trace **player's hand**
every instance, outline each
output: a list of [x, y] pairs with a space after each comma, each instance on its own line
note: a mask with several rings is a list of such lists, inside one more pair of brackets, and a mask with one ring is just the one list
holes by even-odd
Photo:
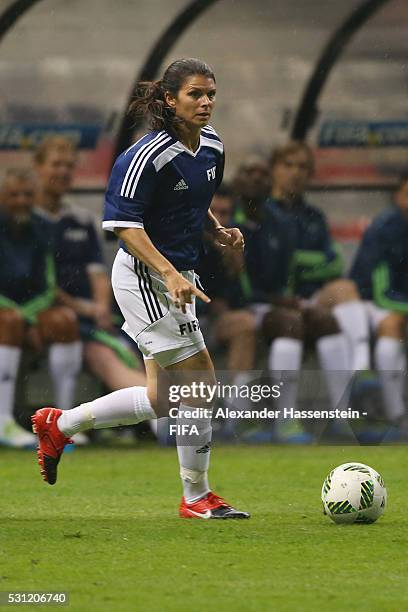
[[183, 313], [186, 313], [186, 304], [192, 303], [192, 297], [194, 295], [202, 300], [206, 303], [210, 303], [210, 298], [202, 291], [187, 280], [177, 271], [173, 271], [165, 276], [165, 282], [172, 299], [176, 307], [181, 309]]
[[245, 245], [243, 236], [241, 232], [238, 228], [225, 228], [221, 227], [214, 230], [213, 235], [213, 241], [216, 247], [223, 248], [227, 247], [231, 248], [235, 250], [242, 251]]
[[73, 305], [75, 312], [80, 315], [88, 318], [94, 320], [98, 327], [106, 331], [113, 331], [113, 325], [112, 314], [109, 308], [104, 305], [94, 301], [81, 298], [75, 298]]
[[107, 305], [99, 303], [95, 303], [93, 313], [93, 317], [98, 327], [106, 331], [113, 331], [113, 325], [112, 314], [109, 307]]

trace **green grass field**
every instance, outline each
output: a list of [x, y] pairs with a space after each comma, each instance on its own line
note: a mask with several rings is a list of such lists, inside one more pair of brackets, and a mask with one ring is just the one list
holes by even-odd
[[[2, 492], [0, 534], [0, 591], [21, 590], [69, 591], [71, 609], [89, 611], [211, 609], [219, 611], [280, 610], [399, 610], [408, 608], [407, 513], [408, 494], [405, 480], [408, 455], [406, 447], [319, 447], [311, 448], [259, 447], [217, 448], [213, 453], [211, 480], [214, 490], [237, 506], [253, 513], [250, 521], [188, 521], [177, 518], [180, 488], [175, 450], [152, 447], [132, 450], [79, 449], [63, 457], [58, 483], [52, 488], [41, 481], [32, 453], [1, 450], [0, 455]], [[322, 514], [320, 492], [323, 479], [331, 468], [346, 461], [360, 461], [371, 465], [383, 475], [388, 489], [389, 505], [384, 516], [374, 525], [337, 526]]]

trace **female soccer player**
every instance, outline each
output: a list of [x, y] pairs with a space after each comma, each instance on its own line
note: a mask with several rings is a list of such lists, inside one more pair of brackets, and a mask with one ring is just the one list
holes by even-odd
[[[34, 430], [39, 438], [38, 458], [43, 478], [50, 484], [56, 483], [58, 462], [70, 436], [79, 431], [137, 423], [167, 414], [167, 406], [162, 407], [157, 399], [157, 379], [160, 371], [165, 370], [178, 384], [189, 385], [195, 383], [216, 384], [214, 369], [195, 315], [195, 298], [211, 301], [196, 285], [195, 267], [199, 258], [204, 230], [217, 242], [229, 248], [243, 249], [243, 239], [240, 230], [223, 228], [209, 210], [212, 198], [222, 179], [224, 163], [223, 145], [214, 129], [208, 125], [215, 102], [216, 88], [214, 73], [208, 65], [198, 59], [180, 59], [170, 65], [159, 82], [140, 83], [139, 94], [130, 107], [130, 112], [145, 116], [152, 130], [118, 157], [112, 171], [106, 195], [103, 227], [116, 233], [121, 241], [112, 272], [112, 283], [116, 299], [126, 320], [124, 328], [137, 342], [144, 356], [147, 375], [147, 387], [126, 388], [67, 411], [44, 407], [32, 417]], [[180, 402], [177, 419], [178, 433], [184, 434], [178, 447], [180, 471], [184, 492], [180, 508], [180, 517], [210, 519], [249, 518], [247, 513], [236, 510], [210, 490], [208, 480], [211, 434], [211, 420], [208, 397], [189, 397], [188, 404]], [[201, 418], [191, 418], [192, 409], [207, 408], [197, 412]]]

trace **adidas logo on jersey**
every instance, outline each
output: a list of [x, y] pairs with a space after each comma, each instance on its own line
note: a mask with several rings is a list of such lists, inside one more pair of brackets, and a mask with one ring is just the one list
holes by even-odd
[[184, 190], [189, 188], [184, 179], [181, 179], [176, 185], [174, 188], [174, 191]]

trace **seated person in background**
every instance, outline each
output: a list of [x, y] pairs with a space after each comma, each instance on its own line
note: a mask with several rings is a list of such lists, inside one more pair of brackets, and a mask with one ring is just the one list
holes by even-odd
[[[408, 309], [408, 176], [403, 176], [394, 195], [394, 205], [378, 215], [365, 232], [351, 269], [350, 276], [357, 285], [362, 297], [366, 302], [370, 324], [377, 338], [374, 351], [374, 364], [378, 372], [382, 387], [385, 412], [390, 423], [397, 425], [406, 420], [406, 409], [403, 394], [407, 366], [405, 345]], [[405, 421], [404, 430], [408, 429]]]
[[73, 405], [76, 379], [81, 363], [81, 346], [75, 314], [66, 306], [55, 306], [56, 291], [55, 264], [40, 221], [33, 212], [36, 184], [33, 174], [25, 170], [9, 169], [6, 173], [0, 189], [0, 396], [0, 443], [17, 447], [36, 444], [35, 437], [17, 425], [13, 418], [14, 392], [22, 348], [25, 343], [38, 352], [46, 345], [50, 345], [48, 356], [50, 373], [54, 386], [56, 404], [69, 409]]
[[[280, 336], [289, 326], [289, 333], [293, 335], [300, 332], [294, 324], [280, 315], [282, 300], [286, 300], [285, 294], [293, 252], [287, 220], [278, 209], [268, 205], [271, 185], [268, 163], [263, 159], [251, 157], [239, 169], [234, 181], [238, 198], [233, 222], [240, 228], [245, 240], [243, 270], [241, 274], [249, 311], [253, 313], [256, 319], [256, 327], [263, 333], [265, 341], [270, 342], [273, 336], [269, 327], [265, 336], [265, 319], [269, 322], [273, 320], [276, 324], [275, 335]], [[308, 442], [311, 438], [297, 423], [281, 419], [277, 419], [269, 422], [268, 426], [260, 431], [251, 432], [244, 438], [249, 442]], [[280, 381], [284, 382], [280, 396], [274, 403], [274, 409], [281, 410], [285, 407], [290, 407], [291, 400], [288, 391], [293, 388], [292, 377], [280, 370], [292, 369], [282, 364], [272, 368]]]
[[119, 330], [115, 329], [112, 320], [112, 292], [102, 255], [102, 248], [92, 215], [86, 210], [70, 203], [65, 197], [71, 186], [76, 163], [76, 150], [69, 140], [62, 137], [47, 138], [35, 152], [35, 167], [39, 180], [39, 188], [36, 201], [38, 214], [44, 219], [44, 224], [50, 227], [56, 262], [57, 278], [60, 300], [74, 310], [79, 319], [81, 337], [84, 343], [84, 360], [90, 371], [111, 391], [144, 384], [145, 376], [140, 364], [134, 353], [122, 343]]
[[[227, 368], [233, 373], [230, 383], [240, 386], [250, 384], [254, 377], [253, 370], [255, 366], [257, 333], [265, 313], [271, 309], [271, 297], [277, 294], [285, 287], [289, 260], [287, 249], [284, 245], [284, 228], [280, 224], [275, 211], [265, 208], [264, 204], [270, 189], [269, 168], [264, 160], [252, 157], [239, 168], [235, 181], [235, 194], [238, 198], [236, 211], [233, 218], [233, 193], [222, 185], [213, 199], [211, 210], [222, 225], [228, 226], [235, 225], [239, 227], [245, 239], [245, 254], [223, 253], [222, 248], [208, 247], [200, 271], [204, 286], [212, 301], [207, 310], [213, 315], [210, 319], [217, 341], [226, 343], [228, 347]], [[233, 408], [240, 409], [250, 408], [249, 401], [243, 397], [227, 401]], [[231, 435], [235, 433], [236, 422], [229, 420], [221, 433]]]
[[304, 193], [314, 169], [314, 161], [311, 149], [305, 143], [291, 142], [285, 146], [277, 148], [272, 154], [271, 159], [272, 190], [269, 204], [277, 209], [285, 215], [290, 226], [292, 244], [295, 252], [291, 266], [289, 284], [292, 294], [298, 298], [297, 302], [325, 309], [327, 314], [331, 313], [347, 340], [349, 347], [349, 367], [351, 371], [369, 369], [368, 322], [356, 285], [348, 279], [341, 278], [342, 272], [341, 258], [331, 238], [325, 216], [322, 211], [305, 201]]
[[[253, 369], [255, 354], [255, 321], [253, 315], [245, 309], [240, 290], [240, 281], [241, 263], [232, 260], [212, 241], [205, 244], [205, 252], [198, 270], [201, 281], [212, 301], [208, 305], [198, 301], [197, 305], [200, 318], [204, 324], [204, 328], [211, 337], [217, 343], [227, 344], [228, 350], [226, 369], [239, 373]], [[214, 196], [211, 206], [211, 210], [222, 226], [231, 227], [233, 208], [233, 192], [229, 186], [222, 184]]]
[[[282, 300], [279, 308], [267, 315], [264, 321], [264, 331], [272, 341], [269, 358], [269, 366], [271, 370], [299, 371], [302, 362], [303, 344], [315, 344], [320, 362], [324, 372], [332, 407], [346, 407], [350, 390], [351, 376], [354, 371], [369, 369], [369, 343], [368, 322], [364, 306], [354, 283], [348, 279], [341, 278], [341, 260], [332, 241], [324, 214], [318, 209], [305, 201], [304, 192], [313, 172], [314, 162], [311, 150], [306, 144], [293, 142], [274, 150], [271, 159], [272, 192], [267, 205], [277, 211], [286, 219], [289, 229], [289, 237], [293, 253], [288, 282], [289, 296]], [[296, 404], [298, 378], [294, 373], [285, 386], [287, 397], [281, 400], [292, 407]]]
[[268, 164], [263, 158], [256, 156], [251, 156], [239, 167], [234, 179], [234, 189], [236, 196], [236, 203], [233, 222], [238, 225], [244, 236], [246, 246], [241, 264], [240, 283], [242, 291], [241, 301], [245, 302], [248, 308], [255, 316], [257, 329], [261, 325], [264, 315], [270, 311], [272, 299], [280, 295], [286, 287], [290, 261], [292, 253], [287, 232], [287, 224], [280, 213], [265, 205], [268, 200], [271, 187], [271, 182]]

